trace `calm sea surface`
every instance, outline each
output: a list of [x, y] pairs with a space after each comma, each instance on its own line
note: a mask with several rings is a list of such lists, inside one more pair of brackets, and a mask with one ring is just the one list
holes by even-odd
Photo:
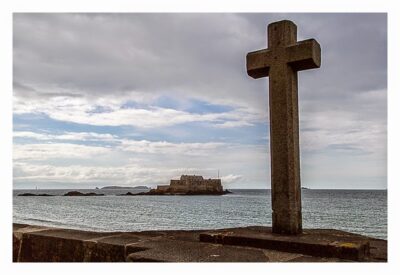
[[[95, 197], [18, 197], [17, 195], [24, 192], [55, 194], [61, 195], [72, 190], [14, 190], [13, 205], [13, 222], [86, 230], [107, 231], [135, 231], [169, 229], [205, 229], [259, 225], [271, 226], [271, 211], [270, 190], [232, 190], [233, 194], [221, 196], [115, 196], [129, 192], [135, 192], [135, 190], [82, 190], [77, 191], [102, 193], [107, 196]], [[387, 190], [302, 190], [303, 228], [333, 228], [380, 238], [387, 239]]]

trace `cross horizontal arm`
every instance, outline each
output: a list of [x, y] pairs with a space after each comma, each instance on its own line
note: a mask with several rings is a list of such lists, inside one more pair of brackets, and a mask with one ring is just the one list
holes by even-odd
[[312, 39], [302, 41], [298, 42], [294, 45], [290, 46], [286, 48], [287, 63], [296, 71], [299, 71], [308, 69], [319, 68], [321, 64], [321, 49], [319, 44], [316, 40]]
[[268, 49], [262, 49], [264, 50], [260, 50], [248, 53], [246, 57], [247, 69], [247, 71], [248, 75], [252, 77], [258, 79], [256, 78], [266, 77], [269, 75], [269, 71], [271, 63], [272, 54], [270, 50]]

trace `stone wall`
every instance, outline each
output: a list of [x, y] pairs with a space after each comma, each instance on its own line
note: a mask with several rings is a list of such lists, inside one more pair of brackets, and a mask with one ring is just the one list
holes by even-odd
[[168, 185], [158, 185], [157, 188], [157, 190], [162, 191], [169, 191], [167, 190], [171, 187]]
[[173, 192], [185, 192], [189, 190], [190, 188], [190, 187], [186, 181], [178, 180], [171, 180], [170, 185], [170, 190]]
[[387, 262], [387, 241], [367, 237], [337, 230], [323, 229], [305, 229], [305, 234], [298, 236], [281, 236], [273, 234], [270, 227], [261, 227], [231, 228], [215, 230], [195, 230], [189, 231], [183, 230], [128, 232], [95, 232], [27, 225], [13, 224], [13, 262], [122, 262], [126, 261], [141, 262], [230, 262], [305, 261], [313, 262], [320, 261], [369, 261]]
[[180, 180], [183, 181], [202, 181], [203, 179], [203, 177], [202, 176], [190, 175], [181, 175]]
[[182, 175], [180, 179], [181, 180], [171, 180], [170, 185], [170, 191], [178, 193], [182, 192], [186, 192], [209, 191], [213, 191], [222, 192], [223, 190], [222, 186], [221, 181], [220, 179], [205, 179], [201, 176], [194, 176]]

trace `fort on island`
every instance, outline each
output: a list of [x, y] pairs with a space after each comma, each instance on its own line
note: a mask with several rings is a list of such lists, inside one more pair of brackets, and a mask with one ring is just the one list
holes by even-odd
[[165, 194], [172, 195], [220, 195], [230, 192], [226, 190], [224, 191], [221, 183], [221, 179], [204, 179], [203, 176], [195, 175], [181, 175], [180, 179], [171, 179], [170, 184], [168, 185], [158, 185], [156, 189], [150, 190], [147, 194], [161, 195]]

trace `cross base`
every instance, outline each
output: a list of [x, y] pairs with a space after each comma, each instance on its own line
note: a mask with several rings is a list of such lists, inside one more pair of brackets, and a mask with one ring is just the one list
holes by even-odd
[[294, 235], [301, 234], [302, 232], [302, 219], [301, 210], [297, 210], [299, 211], [286, 211], [282, 213], [278, 213], [275, 211], [272, 212], [272, 232], [278, 234], [290, 235]]
[[296, 253], [313, 256], [331, 258], [336, 258], [355, 261], [365, 261], [369, 259], [370, 251], [370, 243], [367, 237], [337, 230], [325, 229], [306, 229], [302, 234], [296, 235], [287, 235], [273, 234], [271, 227], [250, 227], [248, 228], [240, 228], [233, 230], [222, 230], [218, 232], [201, 233], [199, 237], [201, 242], [206, 242], [227, 245], [240, 246], [258, 248], [292, 253]]

